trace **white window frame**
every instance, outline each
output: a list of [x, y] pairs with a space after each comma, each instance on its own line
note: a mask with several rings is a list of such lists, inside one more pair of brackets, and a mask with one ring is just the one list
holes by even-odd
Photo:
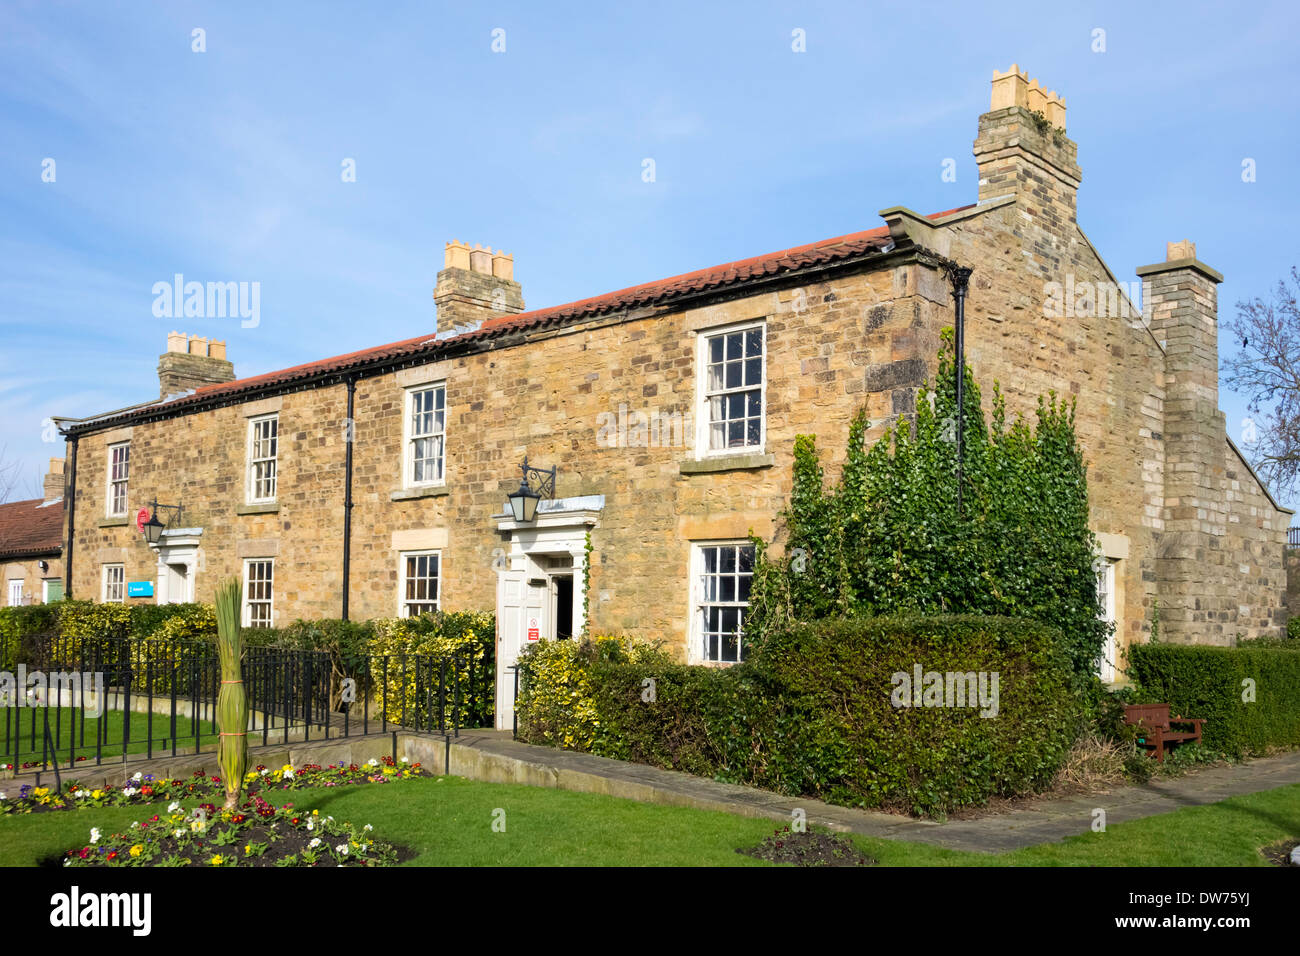
[[[765, 453], [767, 432], [767, 368], [768, 347], [765, 318], [697, 330], [696, 354], [696, 459], [702, 459]], [[761, 373], [759, 386], [760, 416], [759, 440], [757, 444], [715, 449], [710, 447], [711, 421], [708, 381], [709, 341], [715, 338], [748, 331], [759, 329], [762, 346]], [[742, 385], [736, 390], [749, 391], [753, 387]], [[724, 389], [723, 394], [733, 390]]]
[[[691, 577], [690, 588], [690, 610], [691, 618], [689, 631], [691, 643], [688, 659], [690, 663], [727, 666], [744, 660], [745, 644], [743, 636], [744, 621], [750, 606], [750, 600], [739, 601], [707, 600], [705, 577], [705, 550], [712, 548], [753, 548], [752, 542], [747, 539], [692, 541], [689, 568]], [[735, 607], [740, 609], [741, 635], [737, 649], [737, 661], [730, 661], [710, 657], [706, 643], [707, 629], [706, 616], [708, 607]], [[728, 572], [737, 578], [737, 598], [739, 594], [739, 577], [741, 572]], [[752, 589], [753, 567], [751, 558], [751, 567], [748, 573]]]
[[47, 578], [42, 580], [42, 603], [47, 604], [51, 603], [49, 594], [51, 584], [62, 584], [61, 579], [54, 578], [54, 579]]
[[[127, 516], [129, 508], [130, 452], [130, 440], [109, 444], [106, 449], [107, 458], [106, 469], [106, 488], [105, 515], [111, 518]], [[114, 478], [114, 464], [115, 452], [119, 449], [125, 449], [125, 474], [119, 479]], [[122, 487], [121, 503], [120, 510], [115, 508], [115, 485], [120, 483]]]
[[[445, 485], [447, 468], [447, 440], [448, 410], [446, 380], [424, 383], [406, 388], [403, 399], [403, 448], [402, 453], [403, 487], [416, 488]], [[440, 390], [442, 397], [442, 406], [443, 419], [441, 432], [433, 431], [426, 434], [416, 435], [413, 430], [414, 404], [416, 394]], [[436, 478], [417, 481], [415, 477], [415, 442], [422, 438], [441, 438], [441, 463], [440, 474]]]
[[[255, 557], [243, 559], [243, 579], [241, 621], [243, 627], [260, 627], [273, 628], [275, 624], [275, 557]], [[259, 598], [255, 601], [251, 598], [250, 579], [250, 570], [252, 565], [265, 564], [269, 566], [269, 598], [264, 600]], [[254, 623], [252, 611], [254, 603], [267, 606], [267, 614], [265, 622]]]
[[[248, 418], [248, 426], [246, 448], [246, 503], [268, 503], [276, 501], [278, 493], [278, 454], [280, 442], [279, 423], [279, 412]], [[258, 427], [269, 422], [275, 422], [274, 449], [274, 455], [259, 457], [256, 452], [258, 442], [257, 435]], [[272, 490], [269, 496], [257, 494], [259, 480], [257, 476], [257, 465], [270, 464], [270, 473], [269, 482]]]
[[1118, 673], [1116, 624], [1116, 570], [1119, 560], [1100, 555], [1093, 566], [1097, 576], [1099, 597], [1103, 598], [1101, 605], [1101, 619], [1112, 625], [1111, 631], [1104, 643], [1098, 663], [1098, 675], [1102, 682], [1107, 684], [1115, 682]]
[[[398, 585], [397, 601], [398, 605], [398, 617], [405, 618], [412, 616], [410, 612], [412, 604], [433, 604], [435, 613], [441, 610], [441, 593], [442, 571], [441, 550], [424, 549], [399, 552]], [[408, 579], [407, 574], [408, 558], [431, 557], [436, 560], [436, 568], [434, 579], [436, 593], [431, 601], [427, 599], [410, 599], [406, 597]]]
[[[124, 564], [120, 563], [107, 563], [102, 565], [101, 576], [101, 603], [125, 603], [127, 592], [127, 587]], [[111, 580], [114, 576], [117, 580]]]
[[13, 607], [22, 606], [23, 592], [23, 579], [8, 579], [7, 596], [7, 606]]

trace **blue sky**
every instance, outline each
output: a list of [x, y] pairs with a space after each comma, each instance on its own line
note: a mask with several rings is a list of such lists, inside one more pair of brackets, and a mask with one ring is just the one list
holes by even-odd
[[[977, 186], [971, 145], [993, 71], [1015, 63], [1064, 96], [1083, 174], [1079, 221], [1122, 281], [1164, 256], [1166, 240], [1194, 239], [1200, 258], [1225, 274], [1219, 311], [1226, 320], [1239, 298], [1266, 294], [1297, 260], [1297, 5], [1287, 3], [1038, 5], [822, 3], [648, 4], [6, 3], [0, 9], [0, 440], [31, 478], [64, 446], [42, 440], [47, 416], [92, 414], [156, 396], [156, 362], [171, 328], [224, 340], [241, 377], [433, 331], [432, 289], [444, 242], [455, 237], [512, 252], [529, 308], [559, 303], [714, 264], [879, 225], [877, 210], [899, 204], [928, 212], [973, 202]], [[156, 319], [152, 285], [179, 272], [189, 280], [260, 282], [260, 325], [241, 329], [238, 319]], [[1224, 391], [1229, 433], [1240, 439], [1244, 401]], [[1257, 181], [1242, 183], [1242, 159], [1256, 160]], [[943, 160], [957, 160], [957, 182], [941, 181]], [[356, 160], [356, 183], [341, 182], [341, 163]], [[642, 182], [642, 159], [655, 159], [656, 182]], [[805, 30], [807, 52], [792, 52], [792, 30]], [[205, 30], [206, 53], [192, 52], [193, 29]], [[42, 182], [43, 159], [55, 159], [56, 181]], [[1092, 52], [1094, 29], [1105, 29], [1105, 53]], [[492, 52], [493, 30], [505, 30], [505, 52]]]

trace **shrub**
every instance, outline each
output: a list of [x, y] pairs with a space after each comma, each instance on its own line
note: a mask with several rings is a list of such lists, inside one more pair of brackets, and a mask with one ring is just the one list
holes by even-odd
[[1143, 701], [1169, 703], [1173, 714], [1193, 718], [1204, 718], [1203, 744], [1233, 757], [1267, 753], [1272, 748], [1300, 746], [1300, 654], [1287, 648], [1242, 646], [1235, 648], [1190, 645], [1146, 644], [1129, 648], [1129, 667]]
[[0, 608], [0, 670], [13, 671], [19, 661], [30, 661], [39, 642], [55, 637], [58, 633], [58, 616], [60, 603], [9, 607]]
[[784, 556], [772, 557], [766, 544], [756, 539], [756, 564], [746, 634], [759, 643], [767, 627], [837, 615], [966, 613], [1031, 618], [1057, 629], [1080, 684], [1092, 682], [1108, 627], [1100, 618], [1095, 575], [1096, 541], [1089, 527], [1086, 473], [1075, 433], [1073, 403], [1040, 397], [1036, 425], [1007, 421], [1004, 401], [995, 383], [991, 422], [985, 423], [979, 388], [965, 367], [963, 509], [958, 513], [955, 442], [956, 370], [949, 336], [940, 357], [933, 401], [918, 401], [914, 420], [904, 419], [867, 450], [867, 412], [860, 412], [851, 425], [845, 461], [837, 484], [826, 488], [813, 436], [799, 436], [795, 442], [792, 493], [780, 522], [785, 538]]
[[[299, 620], [279, 628], [242, 628], [241, 643], [246, 647], [321, 651], [330, 662], [330, 702], [335, 709], [341, 704], [343, 680], [355, 677], [361, 693], [368, 693], [381, 674], [369, 674], [369, 656], [425, 655], [434, 662], [455, 658], [459, 666], [448, 675], [449, 684], [459, 679], [463, 717], [481, 723], [491, 719], [495, 702], [495, 630], [493, 613], [465, 611], [421, 615], [414, 618], [371, 621]], [[129, 642], [134, 660], [155, 667], [145, 673], [156, 693], [168, 693], [172, 685], [171, 663], [179, 643], [202, 642], [215, 645], [217, 630], [215, 608], [210, 604], [135, 605], [66, 601], [54, 604], [0, 609], [0, 660], [9, 671], [18, 660], [31, 662], [41, 641], [61, 636], [60, 648], [69, 660], [76, 659], [87, 639]], [[414, 703], [418, 682], [430, 676], [424, 672], [418, 677], [408, 670], [404, 692], [395, 664], [390, 679], [389, 719], [402, 712], [402, 699]]]
[[[441, 661], [447, 661], [447, 682], [460, 690], [462, 723], [490, 725], [495, 709], [495, 622], [493, 613], [472, 611], [427, 613], [411, 618], [384, 619], [370, 622], [371, 632], [365, 653], [389, 659], [387, 699], [374, 698], [387, 719], [394, 722], [405, 715], [408, 725], [431, 726], [434, 715], [416, 711], [415, 706], [423, 682], [441, 678]], [[413, 655], [421, 655], [426, 669], [420, 670], [410, 664], [402, 671], [401, 659]], [[380, 674], [370, 674], [371, 685], [382, 678]], [[449, 699], [447, 718], [450, 722], [452, 703]]]
[[1300, 616], [1288, 618], [1286, 632], [1286, 637], [1294, 640], [1300, 638]]
[[[1069, 664], [1059, 631], [1033, 621], [980, 616], [912, 616], [820, 620], [771, 630], [746, 663], [725, 670], [672, 663], [661, 651], [608, 642], [542, 642], [520, 657], [524, 678], [519, 705], [520, 735], [526, 739], [753, 785], [780, 792], [813, 796], [840, 804], [934, 813], [1049, 787], [1079, 730], [1084, 709], [1072, 689]], [[915, 663], [928, 672], [998, 672], [997, 716], [980, 717], [978, 708], [894, 706], [894, 674], [912, 675]]]

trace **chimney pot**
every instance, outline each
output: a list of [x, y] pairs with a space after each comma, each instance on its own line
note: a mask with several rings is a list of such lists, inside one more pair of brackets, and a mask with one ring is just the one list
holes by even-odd
[[1167, 243], [1167, 257], [1166, 261], [1171, 262], [1184, 259], [1196, 259], [1196, 250], [1195, 243], [1189, 240]]
[[470, 251], [468, 245], [458, 240], [454, 240], [446, 244], [444, 268], [457, 268], [470, 270]]
[[524, 308], [522, 290], [513, 277], [513, 257], [480, 242], [473, 245], [455, 240], [446, 244], [446, 267], [438, 274], [433, 296], [437, 315], [437, 327], [439, 334], [472, 326], [488, 319], [522, 312]]
[[492, 258], [492, 276], [512, 280], [513, 278], [513, 257], [499, 250]]
[[206, 337], [192, 336], [173, 331], [168, 337], [168, 351], [159, 357], [158, 367], [160, 399], [207, 385], [220, 384], [233, 381], [235, 377], [233, 366], [226, 357], [226, 341], [209, 341]]

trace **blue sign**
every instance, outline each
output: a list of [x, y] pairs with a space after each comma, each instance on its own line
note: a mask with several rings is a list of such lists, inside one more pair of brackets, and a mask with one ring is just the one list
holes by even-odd
[[147, 581], [139, 581], [135, 582], [128, 582], [127, 589], [127, 597], [150, 597], [154, 596], [154, 586], [153, 582]]

